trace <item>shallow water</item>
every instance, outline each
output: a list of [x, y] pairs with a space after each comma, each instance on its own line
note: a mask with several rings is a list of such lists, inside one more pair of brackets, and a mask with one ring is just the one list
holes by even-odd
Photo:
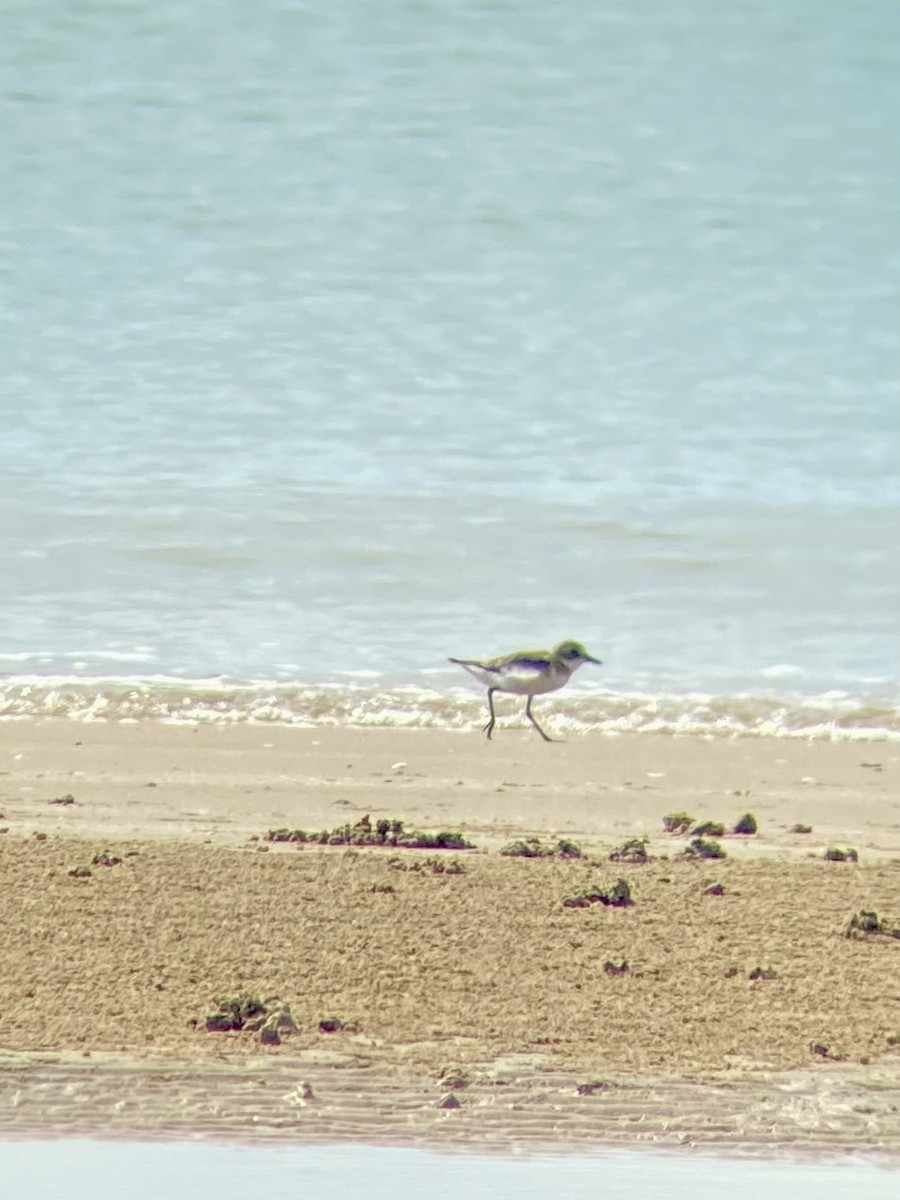
[[90, 1200], [113, 1183], [136, 1200], [165, 1196], [207, 1200], [263, 1194], [270, 1200], [306, 1195], [341, 1199], [365, 1195], [373, 1200], [426, 1194], [435, 1197], [466, 1195], [474, 1200], [516, 1195], [524, 1200], [554, 1200], [559, 1196], [612, 1200], [696, 1200], [701, 1197], [755, 1200], [761, 1192], [786, 1200], [843, 1200], [849, 1194], [862, 1200], [893, 1200], [897, 1193], [898, 1173], [860, 1158], [822, 1162], [717, 1158], [688, 1151], [654, 1152], [613, 1151], [591, 1155], [523, 1155], [516, 1157], [468, 1153], [440, 1154], [418, 1149], [388, 1149], [353, 1145], [288, 1148], [249, 1148], [204, 1144], [109, 1143], [85, 1140], [3, 1143], [4, 1180], [13, 1194], [34, 1200]]
[[787, 701], [839, 690], [859, 705], [896, 705], [898, 695], [896, 369], [900, 344], [900, 175], [894, 115], [900, 106], [900, 8], [891, 0], [853, 6], [810, 0], [575, 5], [476, 3], [311, 6], [286, 0], [208, 5], [20, 4], [0, 47], [7, 102], [0, 115], [9, 171], [0, 231], [0, 366], [1, 668], [12, 675], [228, 677], [336, 685], [360, 669], [385, 683], [453, 687], [444, 656], [490, 653], [577, 635], [607, 664], [592, 685], [625, 695], [765, 693]]

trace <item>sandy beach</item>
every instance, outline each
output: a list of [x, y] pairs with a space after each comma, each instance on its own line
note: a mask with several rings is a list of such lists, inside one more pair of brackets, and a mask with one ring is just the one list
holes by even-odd
[[[886, 742], [590, 736], [548, 746], [526, 730], [502, 730], [490, 745], [473, 733], [58, 721], [0, 723], [0, 885], [8, 926], [0, 975], [0, 1130], [186, 1136], [464, 1140], [494, 1144], [671, 1141], [736, 1147], [817, 1146], [900, 1152], [900, 937], [900, 803], [897, 747]], [[419, 830], [460, 832], [472, 849], [412, 849], [270, 841], [269, 830], [334, 830], [367, 816]], [[218, 997], [257, 996], [274, 1015], [287, 1005], [298, 1030], [262, 1045], [259, 1030], [209, 1031]], [[730, 827], [748, 810], [759, 820], [757, 835], [719, 837], [724, 859], [686, 859], [689, 836], [664, 833], [663, 818], [677, 810]], [[522, 838], [538, 838], [544, 850], [574, 842], [581, 855], [509, 856], [500, 851]], [[645, 836], [650, 862], [609, 861], [617, 846]], [[874, 911], [884, 928], [844, 935], [849, 918]], [[606, 903], [621, 878], [629, 885], [631, 905]], [[825, 861], [828, 846], [855, 851], [858, 861]]]

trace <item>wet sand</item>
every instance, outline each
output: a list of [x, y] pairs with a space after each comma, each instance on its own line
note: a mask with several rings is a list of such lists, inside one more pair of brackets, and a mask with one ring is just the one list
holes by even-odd
[[[850, 914], [871, 909], [900, 926], [900, 804], [897, 748], [884, 744], [603, 736], [547, 746], [527, 731], [500, 730], [494, 743], [450, 732], [90, 724], [50, 721], [0, 723], [0, 893], [8, 922], [0, 981], [0, 1133], [71, 1132], [126, 1135], [463, 1140], [490, 1144], [679, 1141], [735, 1147], [819, 1146], [900, 1151], [900, 939], [883, 934], [843, 936]], [[265, 841], [269, 828], [331, 829], [366, 814], [429, 830], [458, 829], [476, 846], [466, 851], [301, 846]], [[300, 1031], [264, 1047], [257, 1031], [207, 1032], [216, 997], [247, 992], [289, 1007]], [[725, 860], [693, 862], [678, 857], [689, 839], [662, 833], [662, 816], [681, 810], [729, 825], [748, 809], [760, 820], [757, 837], [724, 837]], [[575, 840], [585, 854], [579, 859], [504, 857], [503, 844], [526, 835]], [[621, 876], [631, 885], [632, 906], [565, 906], [564, 900], [609, 890]], [[654, 862], [610, 863], [609, 853], [628, 837], [644, 835]], [[860, 862], [825, 862], [822, 850], [832, 843], [857, 850]], [[326, 1033], [319, 1023], [333, 1016], [343, 1027]], [[460, 1108], [439, 1107], [450, 1092]]]

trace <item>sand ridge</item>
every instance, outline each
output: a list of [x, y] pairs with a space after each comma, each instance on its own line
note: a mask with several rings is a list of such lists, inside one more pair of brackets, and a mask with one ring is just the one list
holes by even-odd
[[229, 1055], [201, 1063], [172, 1059], [136, 1060], [116, 1054], [34, 1054], [0, 1054], [0, 1137], [72, 1136], [135, 1139], [198, 1139], [270, 1144], [349, 1141], [377, 1144], [424, 1144], [439, 1148], [557, 1152], [620, 1145], [715, 1149], [736, 1153], [844, 1154], [862, 1151], [894, 1166], [900, 1149], [900, 1070], [873, 1071], [843, 1064], [745, 1079], [698, 1080], [674, 1077], [606, 1078], [601, 1081], [540, 1066], [524, 1055], [470, 1065], [465, 1087], [453, 1078], [459, 1107], [445, 1108], [448, 1080], [402, 1068], [373, 1068], [351, 1056], [276, 1054], [233, 1060]]
[[[286, 1001], [302, 1030], [299, 1044], [319, 1044], [318, 1023], [332, 1014], [359, 1028], [359, 1044], [373, 1061], [411, 1061], [433, 1070], [446, 1061], [543, 1048], [553, 1062], [622, 1071], [715, 1071], [738, 1065], [778, 1070], [810, 1062], [810, 1044], [824, 1045], [832, 1057], [860, 1061], [883, 1056], [900, 1030], [900, 940], [888, 936], [844, 937], [841, 927], [859, 909], [900, 915], [900, 864], [657, 861], [640, 867], [609, 863], [602, 854], [579, 860], [505, 858], [499, 854], [278, 847], [257, 843], [245, 850], [194, 844], [95, 843], [66, 838], [6, 838], [0, 845], [0, 901], [8, 913], [18, 912], [17, 933], [6, 947], [0, 993], [7, 1049], [85, 1048], [134, 1052], [148, 1046], [199, 1057], [222, 1050], [221, 1038], [187, 1024], [205, 1018], [216, 995], [249, 992]], [[563, 901], [609, 887], [622, 875], [631, 884], [633, 906], [568, 908]], [[88, 866], [99, 854], [121, 862]], [[460, 875], [441, 870], [449, 861], [460, 865]], [[725, 889], [722, 895], [704, 894], [713, 882]]]

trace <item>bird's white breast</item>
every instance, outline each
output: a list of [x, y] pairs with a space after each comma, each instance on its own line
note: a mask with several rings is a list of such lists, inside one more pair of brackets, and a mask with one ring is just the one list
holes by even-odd
[[493, 670], [476, 664], [466, 664], [466, 669], [487, 687], [522, 695], [536, 695], [556, 690], [564, 685], [568, 680], [570, 673], [566, 667], [554, 664], [543, 670], [536, 666], [532, 667], [522, 662]]

